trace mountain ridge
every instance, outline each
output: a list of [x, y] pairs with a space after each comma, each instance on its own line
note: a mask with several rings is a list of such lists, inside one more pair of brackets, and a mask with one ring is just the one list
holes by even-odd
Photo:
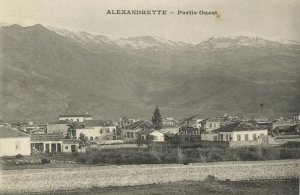
[[[234, 49], [222, 48], [205, 48], [200, 44], [176, 45], [171, 42], [151, 37], [141, 37], [129, 38], [132, 42], [137, 42], [138, 47], [121, 47], [108, 37], [82, 32], [75, 38], [76, 33], [64, 32], [58, 33], [42, 25], [36, 25], [28, 27], [14, 26], [0, 27], [0, 41], [1, 45], [0, 56], [1, 64], [0, 68], [2, 76], [0, 81], [1, 91], [1, 118], [7, 120], [54, 119], [58, 114], [88, 112], [97, 117], [107, 119], [115, 119], [124, 115], [139, 118], [149, 118], [155, 106], [161, 107], [162, 113], [168, 116], [181, 117], [196, 113], [200, 113], [207, 117], [224, 113], [236, 113], [244, 115], [255, 114], [278, 114], [289, 115], [299, 111], [300, 107], [297, 99], [300, 95], [297, 87], [299, 71], [300, 47], [296, 44], [286, 47], [281, 43], [273, 42], [267, 46], [254, 47], [245, 44], [241, 47], [234, 42], [228, 41]], [[220, 46], [218, 38], [209, 40], [205, 43]], [[151, 43], [149, 47], [140, 47], [139, 42], [141, 40]], [[259, 107], [260, 103], [264, 103], [264, 108]]]

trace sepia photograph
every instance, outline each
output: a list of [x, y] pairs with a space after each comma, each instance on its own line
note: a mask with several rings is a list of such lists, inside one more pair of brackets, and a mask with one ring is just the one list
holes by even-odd
[[249, 1], [233, 0], [88, 0], [0, 0], [0, 194], [11, 195], [65, 195], [69, 194], [80, 195], [216, 195], [220, 194], [241, 195], [300, 195], [300, 183], [300, 0], [253, 0]]

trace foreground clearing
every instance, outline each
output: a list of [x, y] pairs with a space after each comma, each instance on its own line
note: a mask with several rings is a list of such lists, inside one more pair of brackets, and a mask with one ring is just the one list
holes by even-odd
[[64, 190], [80, 189], [101, 188], [111, 186], [131, 186], [159, 183], [176, 182], [185, 180], [194, 181], [203, 181], [209, 175], [215, 176], [221, 180], [229, 179], [235, 181], [243, 180], [270, 179], [282, 179], [299, 178], [300, 174], [300, 160], [278, 160], [274, 161], [237, 162], [210, 163], [183, 165], [178, 164], [160, 165], [134, 165], [112, 166], [101, 166], [65, 168], [41, 169], [9, 170], [2, 170], [0, 173], [0, 183], [1, 185], [0, 192], [11, 193], [38, 192]]
[[187, 194], [208, 195], [225, 194], [238, 195], [242, 194], [247, 195], [259, 194], [270, 195], [298, 195], [299, 191], [298, 180], [285, 180], [259, 180], [237, 181], [224, 181], [210, 182], [206, 181], [202, 182], [196, 181], [188, 181], [176, 182], [161, 184], [154, 184], [135, 186], [126, 186], [112, 187], [100, 188], [78, 189], [65, 191], [47, 192], [43, 195], [57, 194], [64, 195], [70, 194], [75, 195], [83, 195], [87, 194], [92, 195], [102, 194], [109, 195], [140, 195], [144, 194], [167, 195], [180, 195]]

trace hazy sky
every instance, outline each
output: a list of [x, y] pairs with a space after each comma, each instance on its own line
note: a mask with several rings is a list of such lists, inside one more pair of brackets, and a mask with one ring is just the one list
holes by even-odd
[[[300, 0], [294, 0], [217, 0], [132, 0], [26, 0], [0, 0], [0, 23], [7, 23], [11, 24], [16, 23], [23, 25], [41, 24], [55, 26], [73, 30], [91, 32], [89, 33], [105, 35], [114, 38], [147, 35], [152, 35], [173, 40], [195, 43], [199, 42], [211, 36], [228, 35], [242, 32], [255, 34], [277, 38], [282, 38], [296, 40], [300, 41]], [[132, 15], [106, 15], [107, 9], [161, 9], [176, 13], [163, 16], [158, 16], [152, 15], [148, 16]], [[184, 16], [176, 14], [178, 10], [211, 11], [217, 11], [220, 17], [212, 16], [208, 16], [190, 15]]]

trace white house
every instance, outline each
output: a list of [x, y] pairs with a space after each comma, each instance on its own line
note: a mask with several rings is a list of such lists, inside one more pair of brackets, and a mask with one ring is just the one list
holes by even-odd
[[268, 134], [268, 130], [266, 129], [262, 129], [258, 127], [253, 126], [253, 125], [241, 122], [237, 122], [226, 126], [224, 126], [217, 130], [213, 131], [214, 133], [219, 132], [218, 141], [230, 141], [234, 142], [239, 141], [257, 141], [257, 139], [263, 136], [267, 136]]
[[92, 128], [99, 132], [99, 135], [97, 136], [99, 140], [116, 140], [118, 139], [117, 130], [117, 126], [108, 121], [100, 120], [87, 120], [89, 121], [85, 121], [84, 124], [85, 128], [89, 129]]
[[219, 133], [201, 133], [201, 140], [208, 141], [218, 141]]
[[80, 144], [80, 140], [72, 139], [64, 139], [62, 143], [63, 145], [63, 152], [66, 153], [77, 153], [75, 152], [85, 153], [85, 146]]
[[156, 130], [156, 131], [151, 132], [149, 135], [153, 136], [154, 139], [152, 140], [156, 142], [161, 142], [165, 141], [165, 134], [161, 132]]
[[137, 141], [140, 132], [144, 130], [147, 130], [152, 129], [153, 126], [151, 122], [146, 120], [140, 120], [130, 125], [126, 126], [121, 129], [122, 134], [122, 138], [124, 141], [125, 142], [133, 142]]
[[32, 134], [31, 137], [30, 141], [31, 145], [31, 151], [33, 154], [36, 153], [58, 153], [62, 152], [62, 147], [63, 135], [61, 134]]
[[200, 125], [201, 125], [200, 129], [205, 131], [206, 132], [210, 132], [214, 130], [219, 129], [221, 126], [221, 120], [219, 119], [214, 118], [210, 118], [208, 119], [207, 119], [200, 121]]
[[108, 122], [106, 122], [102, 120], [87, 120], [89, 121], [84, 121], [84, 128], [77, 128], [76, 131], [76, 139], [79, 139], [81, 133], [88, 137], [88, 140], [93, 141], [99, 141], [112, 140], [116, 140], [117, 138], [117, 127]]
[[58, 120], [63, 121], [81, 122], [83, 122], [87, 120], [91, 120], [93, 119], [92, 116], [91, 116], [87, 114], [80, 114], [78, 115], [60, 115], [58, 119]]
[[31, 154], [30, 147], [30, 135], [24, 133], [12, 128], [4, 126], [0, 126], [0, 157], [7, 156], [14, 156], [19, 154], [24, 155], [29, 155]]

